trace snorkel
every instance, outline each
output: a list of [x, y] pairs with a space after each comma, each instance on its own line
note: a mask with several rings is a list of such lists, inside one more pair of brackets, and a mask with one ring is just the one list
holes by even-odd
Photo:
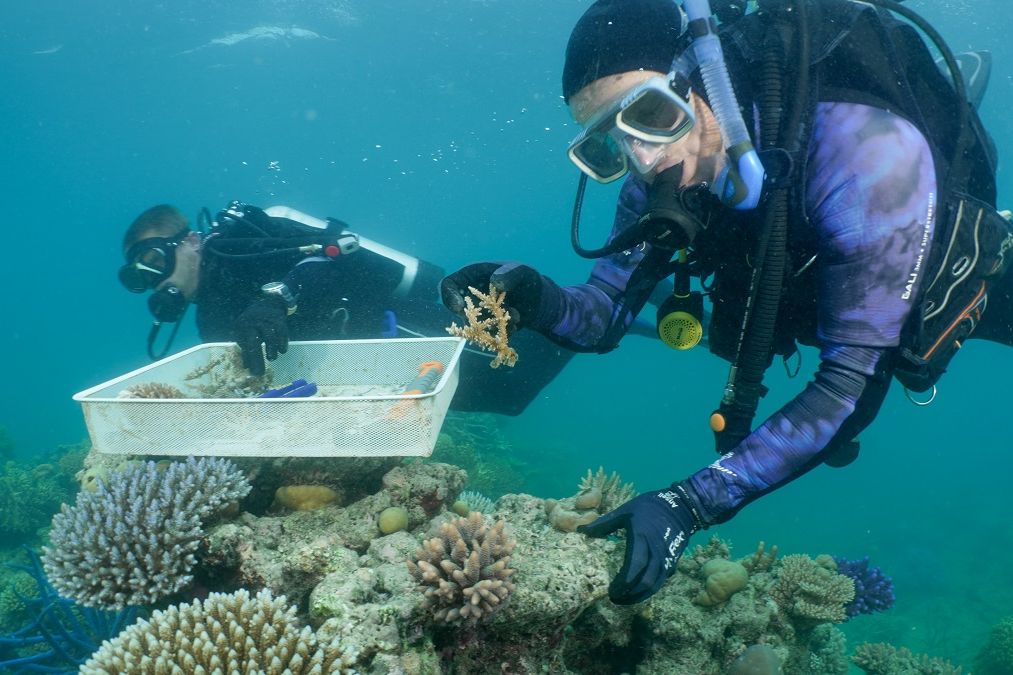
[[708, 0], [684, 0], [683, 7], [689, 21], [688, 26], [692, 39], [690, 47], [698, 64], [710, 106], [718, 123], [729, 161], [717, 179], [714, 187], [715, 192], [724, 204], [738, 210], [751, 210], [759, 204], [764, 180], [764, 169], [751, 142], [734, 93], [725, 63], [721, 44], [711, 20], [712, 12]]

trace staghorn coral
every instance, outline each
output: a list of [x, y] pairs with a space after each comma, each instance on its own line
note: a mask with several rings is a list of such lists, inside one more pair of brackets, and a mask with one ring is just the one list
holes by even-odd
[[[962, 669], [943, 659], [914, 654], [906, 647], [897, 648], [885, 643], [863, 643], [857, 647], [852, 657], [853, 663], [868, 675], [961, 675]], [[981, 671], [982, 675], [992, 673], [1009, 672], [1008, 671]]]
[[287, 607], [284, 596], [276, 598], [267, 590], [262, 590], [253, 598], [244, 588], [232, 594], [212, 593], [204, 600], [170, 607], [166, 610], [155, 611], [149, 620], [141, 620], [101, 647], [80, 669], [81, 675], [135, 675], [161, 673], [285, 673], [295, 675], [306, 673], [352, 673], [349, 664], [357, 658], [353, 651], [343, 649], [337, 640], [321, 641], [309, 627], [301, 627], [297, 620], [295, 607]]
[[183, 392], [174, 386], [168, 384], [155, 382], [133, 384], [120, 392], [116, 398], [125, 399], [177, 399], [188, 398]]
[[603, 513], [613, 510], [633, 497], [636, 493], [634, 485], [630, 483], [623, 483], [617, 471], [606, 476], [604, 468], [600, 466], [594, 475], [589, 468], [578, 486], [579, 493], [577, 497], [578, 501], [582, 495], [592, 494], [596, 491], [601, 494], [600, 502], [593, 506]]
[[495, 505], [493, 501], [479, 492], [471, 490], [467, 490], [460, 493], [453, 505], [452, 509], [461, 516], [467, 516], [470, 512], [475, 511], [487, 514], [491, 513], [495, 511]]
[[469, 292], [480, 300], [477, 306], [470, 295], [465, 297], [465, 317], [468, 325], [461, 327], [454, 322], [445, 330], [452, 335], [465, 338], [479, 346], [483, 350], [495, 353], [495, 357], [489, 365], [494, 369], [504, 364], [512, 368], [518, 360], [517, 352], [508, 345], [508, 324], [511, 316], [504, 307], [505, 292], [497, 291], [491, 283], [487, 294], [469, 286]]
[[772, 545], [768, 550], [764, 541], [760, 540], [758, 543], [756, 550], [752, 555], [738, 561], [751, 573], [758, 572], [765, 572], [770, 570], [776, 561], [778, 549], [777, 545]]
[[783, 557], [775, 568], [776, 580], [770, 591], [771, 596], [782, 611], [789, 615], [797, 627], [804, 629], [823, 622], [839, 623], [847, 619], [846, 606], [854, 599], [854, 584], [851, 579], [839, 574], [829, 566], [834, 564], [831, 558], [826, 566], [820, 564], [821, 557], [815, 560], [805, 555], [796, 554]]
[[194, 369], [184, 376], [184, 380], [190, 388], [194, 389], [200, 398], [248, 398], [257, 396], [269, 390], [273, 381], [273, 371], [270, 361], [265, 361], [266, 367], [265, 374], [261, 376], [252, 376], [243, 364], [241, 350], [237, 346], [227, 349], [212, 358], [205, 364]]
[[81, 491], [73, 507], [65, 505], [53, 519], [50, 547], [44, 547], [44, 566], [49, 579], [60, 593], [84, 606], [117, 609], [130, 605], [150, 604], [186, 586], [192, 578], [190, 573], [202, 534], [201, 521], [213, 515], [230, 502], [244, 497], [250, 488], [244, 477], [226, 460], [207, 458], [189, 458], [182, 462], [173, 462], [163, 469], [153, 462], [134, 464], [100, 482], [94, 492]]
[[558, 530], [565, 532], [574, 532], [577, 527], [591, 523], [599, 516], [612, 510], [630, 499], [636, 493], [632, 483], [623, 484], [617, 472], [607, 476], [603, 467], [599, 467], [596, 474], [589, 469], [578, 485], [578, 493], [574, 496], [560, 500], [550, 499], [545, 500], [544, 505], [549, 522]]
[[466, 518], [460, 518], [441, 524], [439, 536], [427, 540], [416, 551], [416, 562], [408, 561], [409, 570], [425, 588], [426, 605], [430, 608], [436, 621], [451, 624], [467, 623], [474, 624], [501, 608], [514, 587], [510, 579], [516, 570], [507, 567], [516, 542], [504, 533], [504, 521], [500, 520], [490, 527], [484, 523], [481, 512], [473, 512]]

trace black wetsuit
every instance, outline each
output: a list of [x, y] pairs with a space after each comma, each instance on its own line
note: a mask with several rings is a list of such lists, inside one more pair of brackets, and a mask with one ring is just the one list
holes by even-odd
[[[444, 336], [451, 321], [460, 320], [439, 303], [438, 282], [445, 275], [441, 267], [419, 260], [410, 282], [405, 282], [405, 268], [398, 261], [364, 247], [333, 259], [296, 252], [275, 254], [270, 252], [292, 247], [276, 241], [287, 238], [294, 242], [307, 236], [305, 226], [287, 218], [273, 217], [256, 207], [234, 202], [216, 216], [215, 225], [204, 246], [197, 303], [197, 327], [203, 341], [234, 341], [238, 319], [247, 307], [262, 296], [261, 286], [272, 281], [283, 281], [298, 294], [298, 311], [288, 319], [290, 340], [353, 339], [385, 337]], [[573, 354], [532, 331], [521, 331], [511, 336], [511, 343], [521, 356], [515, 368], [490, 368], [491, 355], [467, 349], [462, 357], [459, 387], [451, 407], [457, 410], [518, 415], [560, 371]], [[255, 257], [235, 257], [253, 252], [268, 254]], [[340, 231], [342, 224], [332, 220], [332, 225]], [[270, 245], [257, 243], [271, 239]]]

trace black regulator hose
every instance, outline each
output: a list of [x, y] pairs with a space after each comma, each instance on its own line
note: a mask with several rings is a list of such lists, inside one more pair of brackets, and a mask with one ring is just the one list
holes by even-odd
[[[771, 358], [777, 322], [787, 271], [788, 222], [792, 193], [789, 185], [776, 185], [767, 196], [763, 227], [754, 249], [750, 291], [740, 327], [737, 351], [719, 410], [722, 420], [715, 430], [717, 451], [722, 454], [732, 449], [749, 434], [759, 401], [764, 392], [763, 378]], [[765, 49], [761, 73], [759, 98], [761, 150], [783, 147], [793, 157], [798, 155], [800, 139], [799, 129], [808, 101], [810, 45], [805, 0], [794, 3], [798, 25], [796, 62], [799, 66], [795, 86], [796, 96], [783, 117], [784, 72], [787, 56], [782, 50], [782, 44], [773, 30]]]

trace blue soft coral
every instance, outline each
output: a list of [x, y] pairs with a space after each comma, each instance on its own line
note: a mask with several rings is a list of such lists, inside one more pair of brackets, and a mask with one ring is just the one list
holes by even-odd
[[22, 599], [34, 616], [27, 625], [9, 635], [0, 635], [0, 672], [17, 673], [39, 672], [75, 674], [80, 666], [97, 650], [104, 640], [113, 638], [138, 617], [138, 608], [131, 608], [113, 612], [82, 607], [58, 595], [46, 578], [37, 554], [29, 549], [30, 566], [15, 566], [33, 577], [37, 587], [37, 596]]
[[884, 574], [879, 567], [869, 565], [869, 560], [867, 556], [859, 560], [850, 560], [840, 557], [834, 557], [837, 567], [837, 572], [852, 579], [855, 586], [855, 596], [853, 601], [845, 607], [848, 618], [863, 614], [869, 614], [890, 609], [896, 601], [892, 580]]

